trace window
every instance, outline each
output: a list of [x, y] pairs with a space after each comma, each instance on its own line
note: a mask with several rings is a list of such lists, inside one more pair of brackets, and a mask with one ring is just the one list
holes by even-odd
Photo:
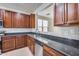
[[38, 31], [43, 32], [48, 32], [48, 21], [46, 20], [38, 19]]

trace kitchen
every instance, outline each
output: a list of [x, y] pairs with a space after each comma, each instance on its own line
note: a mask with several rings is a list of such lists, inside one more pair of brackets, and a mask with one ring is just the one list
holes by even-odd
[[77, 3], [0, 3], [0, 55], [5, 56], [79, 56], [79, 46], [78, 48], [79, 42], [79, 4]]

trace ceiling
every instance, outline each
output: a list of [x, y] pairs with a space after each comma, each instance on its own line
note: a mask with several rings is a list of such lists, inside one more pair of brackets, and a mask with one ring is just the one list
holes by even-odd
[[52, 3], [0, 3], [0, 8], [5, 8], [3, 9], [11, 10], [23, 13], [29, 14], [34, 12], [37, 11], [38, 15], [45, 16], [50, 18], [52, 13]]
[[30, 13], [34, 12], [38, 7], [39, 9], [39, 5], [40, 6], [44, 3], [0, 3], [0, 7], [3, 7], [13, 9], [25, 12]]
[[39, 10], [38, 15], [44, 16], [50, 18], [52, 17], [53, 11], [53, 4], [50, 4], [48, 5], [40, 11]]

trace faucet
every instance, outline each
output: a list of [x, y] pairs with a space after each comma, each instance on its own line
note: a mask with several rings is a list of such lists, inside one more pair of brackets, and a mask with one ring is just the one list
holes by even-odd
[[40, 32], [37, 28], [36, 30], [36, 33]]

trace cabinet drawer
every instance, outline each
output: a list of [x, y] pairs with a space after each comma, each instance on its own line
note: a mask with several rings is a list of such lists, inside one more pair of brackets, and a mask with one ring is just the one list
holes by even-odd
[[[60, 56], [64, 55], [55, 50], [45, 45], [43, 47], [43, 50], [47, 52], [49, 54], [51, 55], [49, 56]], [[45, 53], [45, 52], [44, 51], [44, 53]]]
[[44, 50], [43, 52], [43, 56], [52, 56]]

